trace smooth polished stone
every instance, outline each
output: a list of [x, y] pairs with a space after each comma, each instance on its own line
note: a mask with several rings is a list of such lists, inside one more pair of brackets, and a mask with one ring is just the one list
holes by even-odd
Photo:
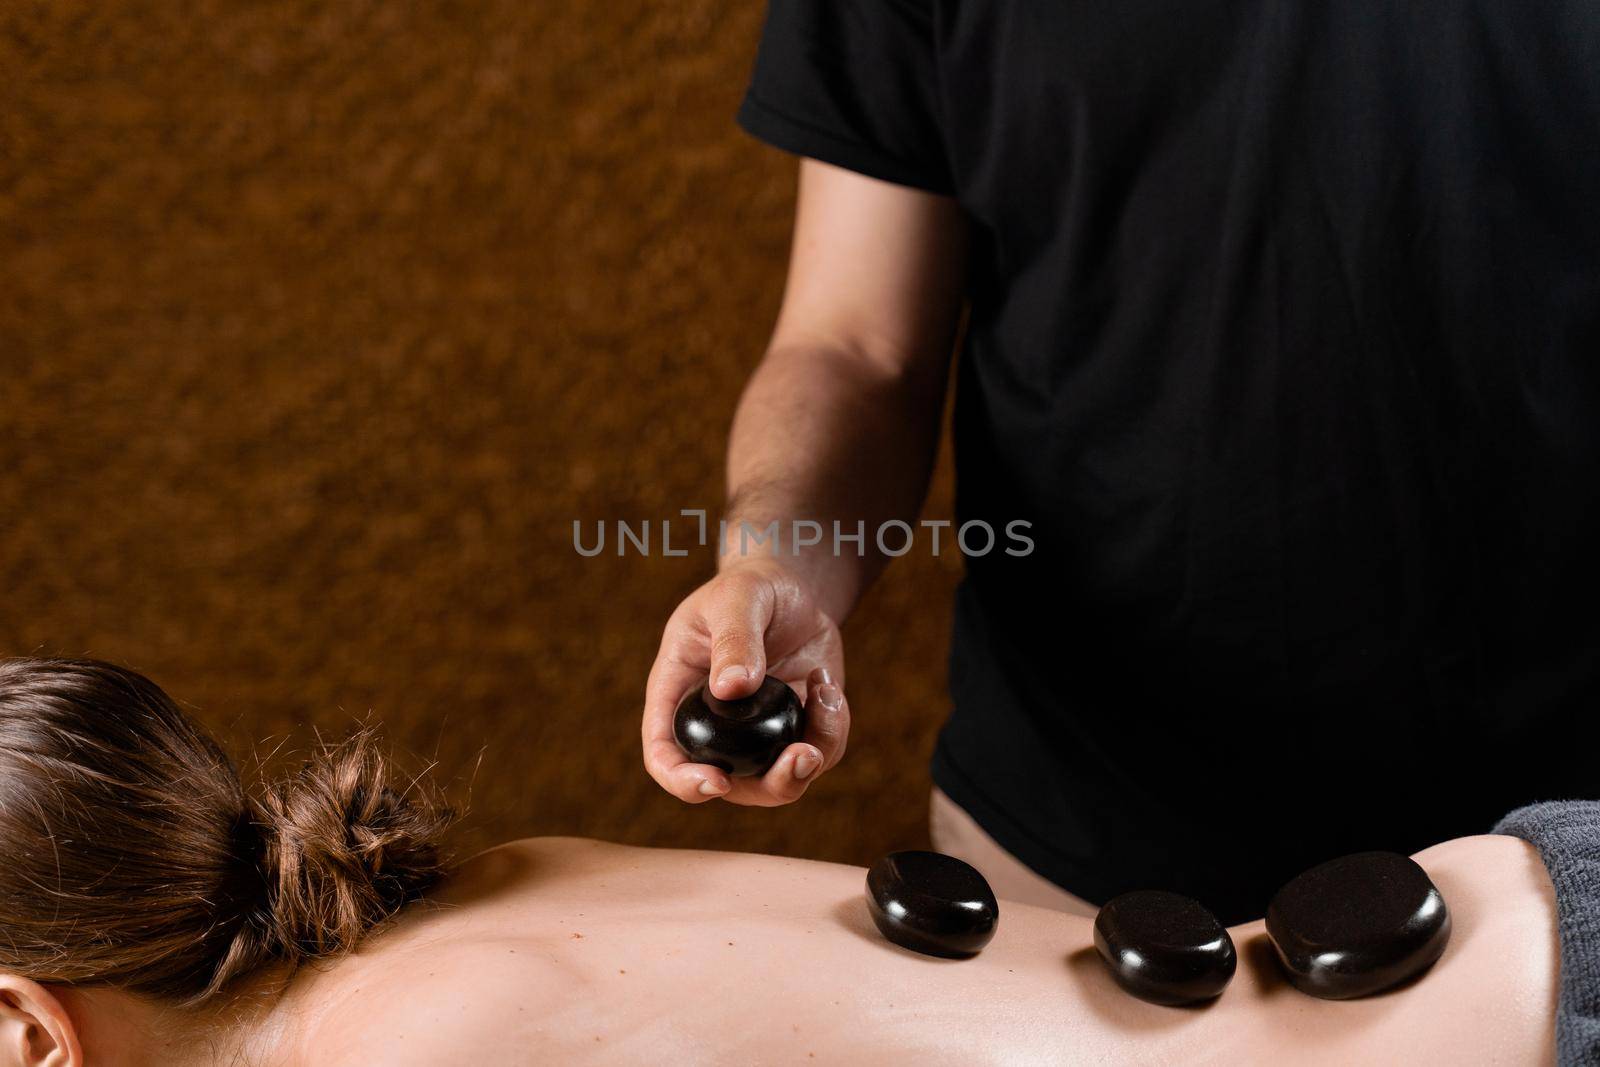
[[1160, 1005], [1184, 1005], [1218, 997], [1233, 976], [1238, 962], [1231, 936], [1210, 911], [1194, 899], [1168, 891], [1140, 890], [1119, 894], [1100, 909], [1094, 923], [1094, 945], [1118, 984], [1135, 997]]
[[755, 694], [738, 700], [722, 701], [711, 694], [708, 683], [691, 690], [679, 703], [674, 716], [674, 737], [679, 747], [690, 760], [719, 768], [735, 776], [760, 776], [770, 768], [789, 744], [800, 741], [805, 729], [805, 709], [792, 689], [784, 682], [768, 674]]
[[1439, 958], [1450, 938], [1451, 922], [1445, 900], [1424, 870], [1410, 858], [1393, 852], [1375, 851], [1341, 856], [1303, 872], [1280, 889], [1269, 903], [1265, 927], [1291, 983], [1304, 992], [1325, 999], [1345, 999], [1379, 992], [1425, 971]]
[[884, 856], [869, 869], [866, 881], [868, 908], [880, 932], [891, 942], [920, 953], [945, 958], [967, 958], [975, 955], [993, 938], [998, 922], [998, 903], [984, 876], [972, 866], [954, 857], [931, 851], [901, 851]]

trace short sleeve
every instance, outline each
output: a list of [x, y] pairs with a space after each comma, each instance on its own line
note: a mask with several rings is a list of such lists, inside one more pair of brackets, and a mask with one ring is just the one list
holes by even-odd
[[954, 188], [941, 123], [932, 0], [770, 0], [752, 78], [737, 115], [738, 124], [751, 135], [775, 147], [891, 182], [949, 195]]

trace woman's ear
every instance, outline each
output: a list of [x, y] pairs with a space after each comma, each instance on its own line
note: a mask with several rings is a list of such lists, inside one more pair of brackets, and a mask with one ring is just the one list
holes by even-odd
[[75, 1028], [62, 1002], [38, 982], [0, 972], [0, 1067], [82, 1067], [83, 1059]]

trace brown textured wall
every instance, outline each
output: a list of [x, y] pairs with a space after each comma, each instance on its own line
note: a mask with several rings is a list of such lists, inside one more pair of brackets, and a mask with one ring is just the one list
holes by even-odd
[[[525, 834], [582, 834], [633, 842], [769, 850], [859, 862], [922, 838], [927, 756], [944, 709], [944, 653], [955, 560], [908, 557], [893, 568], [846, 630], [856, 724], [851, 756], [798, 806], [777, 812], [682, 806], [655, 789], [638, 762], [639, 699], [661, 625], [677, 600], [710, 572], [709, 559], [578, 558], [571, 546], [571, 520], [668, 518], [681, 506], [717, 506], [727, 419], [777, 309], [792, 206], [794, 162], [743, 137], [731, 122], [760, 26], [761, 4], [726, 0], [428, 3], [339, 2], [142, 4], [34, 0], [0, 7], [0, 602], [0, 653], [91, 654], [148, 672], [233, 742], [303, 740], [310, 725], [334, 733], [371, 712], [398, 746], [436, 758], [444, 780], [471, 786], [472, 843]], [[948, 514], [948, 475], [941, 474], [930, 512]]]

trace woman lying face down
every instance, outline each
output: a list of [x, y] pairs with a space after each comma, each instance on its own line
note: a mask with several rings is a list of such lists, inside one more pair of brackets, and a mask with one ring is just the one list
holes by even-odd
[[861, 868], [768, 856], [632, 848], [570, 838], [520, 840], [492, 849], [447, 872], [438, 840], [449, 818], [421, 787], [393, 780], [366, 738], [322, 751], [297, 775], [252, 798], [223, 754], [156, 686], [136, 674], [94, 661], [0, 660], [0, 1065], [395, 1065], [567, 1063], [1442, 1062], [1542, 1063], [1553, 1060], [1558, 963], [1554, 890], [1534, 847], [1514, 837], [1486, 835], [1449, 841], [1415, 854], [1451, 906], [1454, 932], [1442, 959], [1416, 983], [1354, 1002], [1314, 1000], [1290, 988], [1277, 971], [1260, 922], [1233, 927], [1240, 971], [1221, 998], [1200, 1009], [1160, 1008], [1131, 998], [1114, 985], [1092, 948], [1091, 919], [1004, 902], [998, 934], [978, 958], [957, 962], [914, 955], [880, 939], [865, 910]]

